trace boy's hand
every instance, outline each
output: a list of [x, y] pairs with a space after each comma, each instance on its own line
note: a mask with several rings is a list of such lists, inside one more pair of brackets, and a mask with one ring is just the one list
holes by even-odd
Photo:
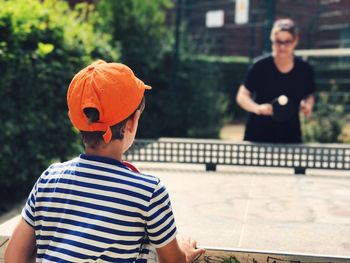
[[182, 250], [186, 255], [186, 263], [191, 263], [202, 254], [205, 253], [205, 249], [201, 248], [197, 248], [197, 244], [196, 241], [190, 238], [186, 238], [180, 237], [179, 240], [179, 244]]

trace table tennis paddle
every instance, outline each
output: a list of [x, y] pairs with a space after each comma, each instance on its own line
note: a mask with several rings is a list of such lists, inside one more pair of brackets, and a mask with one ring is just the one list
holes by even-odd
[[277, 121], [284, 122], [282, 121], [286, 121], [291, 118], [294, 113], [295, 109], [294, 109], [292, 101], [286, 96], [284, 95], [280, 95], [280, 96], [271, 101], [273, 112], [272, 118]]

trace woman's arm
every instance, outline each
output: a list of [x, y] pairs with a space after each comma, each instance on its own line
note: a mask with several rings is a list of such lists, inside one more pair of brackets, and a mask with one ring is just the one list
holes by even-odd
[[251, 92], [243, 85], [241, 85], [237, 93], [236, 100], [237, 103], [246, 111], [254, 113], [258, 115], [272, 115], [273, 111], [272, 109], [272, 105], [268, 103], [260, 104], [258, 104], [253, 101]]
[[35, 232], [33, 228], [21, 217], [21, 218], [16, 227], [9, 241], [9, 243], [5, 251], [4, 259], [6, 263], [22, 263], [35, 262], [36, 256], [36, 245]]

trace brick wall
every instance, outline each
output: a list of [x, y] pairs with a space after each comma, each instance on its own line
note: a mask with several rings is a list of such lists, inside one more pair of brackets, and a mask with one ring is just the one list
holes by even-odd
[[[258, 0], [250, 0], [249, 23], [245, 25], [236, 25], [234, 22], [234, 11], [235, 5], [234, 1], [226, 0], [206, 0], [198, 1], [192, 0], [182, 1], [183, 15], [183, 19], [186, 23], [187, 27], [185, 34], [190, 35], [198, 49], [198, 51], [209, 50], [209, 53], [217, 55], [241, 55], [254, 57], [262, 53], [265, 48], [270, 46], [269, 37], [269, 19], [274, 16], [275, 18], [286, 17], [290, 17], [296, 21], [300, 30], [300, 38], [299, 49], [327, 48], [334, 48], [347, 46], [350, 47], [350, 1], [346, 0], [275, 0], [274, 9], [271, 14], [267, 9], [266, 1]], [[225, 23], [223, 27], [217, 28], [205, 28], [205, 14], [211, 10], [224, 10], [225, 14]]]

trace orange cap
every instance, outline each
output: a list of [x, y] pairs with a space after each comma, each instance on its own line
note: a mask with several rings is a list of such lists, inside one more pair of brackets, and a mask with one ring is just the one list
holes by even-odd
[[[112, 133], [110, 127], [124, 120], [132, 114], [141, 102], [145, 89], [151, 89], [151, 87], [144, 84], [141, 80], [136, 77], [131, 69], [125, 65], [118, 63], [108, 63], [102, 60], [98, 60], [80, 71], [74, 77], [69, 86], [67, 94], [68, 111], [69, 117], [73, 125], [78, 129], [82, 131], [104, 131], [103, 139], [107, 143], [112, 139]], [[100, 117], [99, 122], [91, 123], [82, 110], [86, 108], [95, 108], [99, 111]]]

